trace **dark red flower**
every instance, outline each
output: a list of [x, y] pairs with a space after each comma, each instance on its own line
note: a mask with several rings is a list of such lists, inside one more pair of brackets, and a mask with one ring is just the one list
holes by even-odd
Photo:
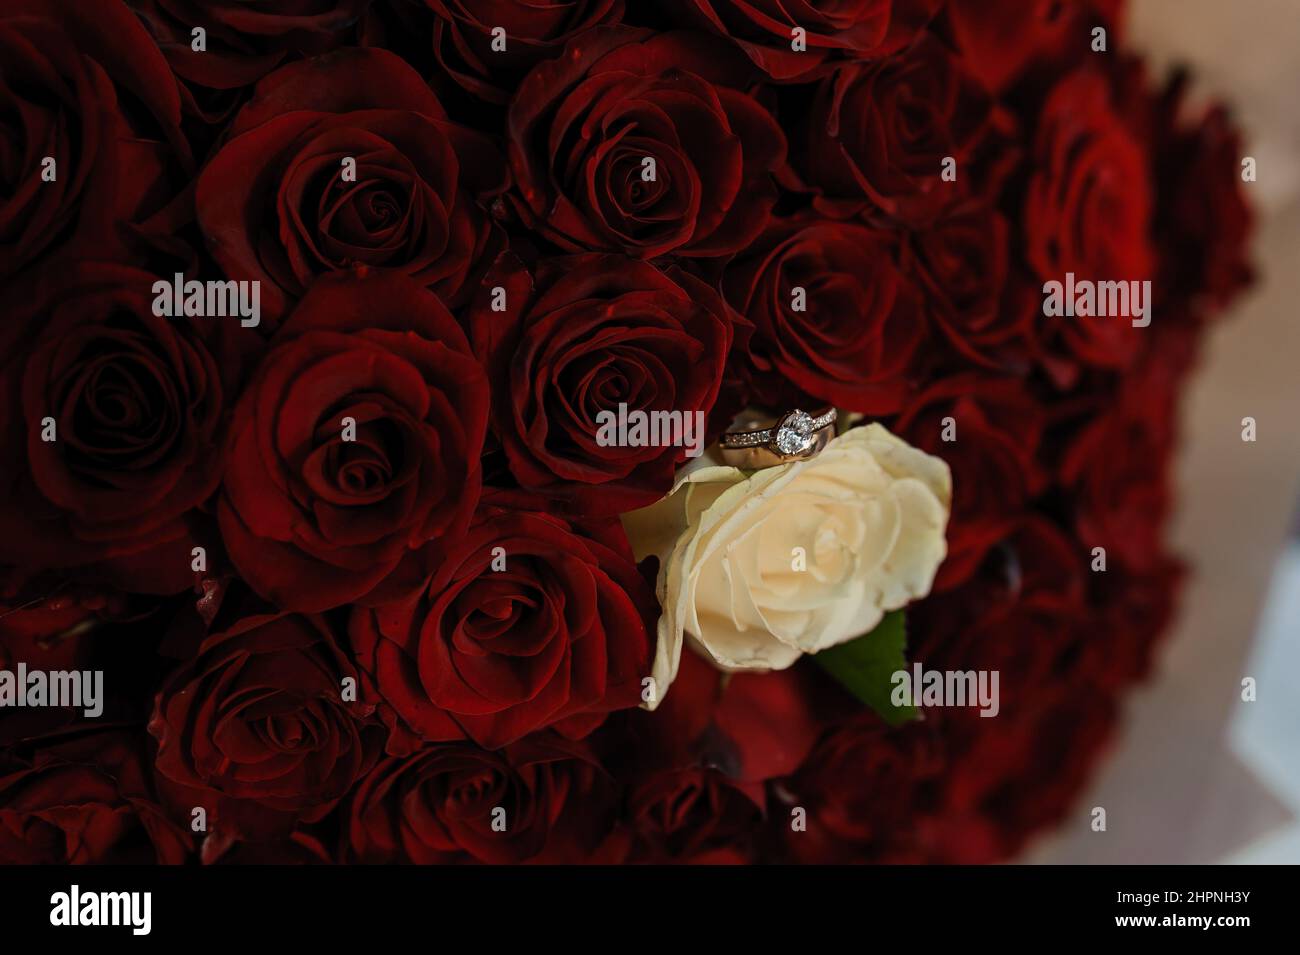
[[0, 863], [29, 865], [182, 863], [192, 850], [188, 831], [168, 819], [154, 795], [141, 741], [132, 734], [114, 731], [90, 734], [38, 749], [27, 767], [0, 774]]
[[1091, 665], [1085, 659], [1090, 647], [1110, 646], [1109, 632], [1100, 633], [1089, 613], [1088, 590], [1092, 554], [1082, 543], [1035, 514], [1013, 529], [989, 551], [971, 578], [957, 588], [934, 595], [908, 611], [909, 659], [920, 663], [928, 670], [998, 672], [998, 709], [994, 716], [981, 716], [981, 705], [949, 710], [948, 719], [995, 722], [1005, 714], [1012, 719], [1040, 685], [1071, 685], [1084, 683], [1091, 675]]
[[192, 159], [180, 131], [181, 102], [176, 83], [154, 42], [120, 0], [84, 3], [73, 0], [9, 0], [0, 11], [0, 60], [4, 65], [0, 86], [0, 155], [0, 278], [19, 272], [27, 265], [61, 251], [70, 262], [81, 256], [109, 259], [162, 232], [147, 221], [185, 186]]
[[315, 617], [272, 614], [248, 616], [204, 638], [195, 657], [170, 675], [158, 693], [148, 731], [159, 741], [156, 764], [162, 790], [175, 817], [190, 820], [194, 808], [205, 809], [208, 838], [223, 846], [240, 837], [263, 839], [284, 834], [297, 822], [321, 819], [373, 764], [382, 744], [383, 729], [368, 719], [375, 706], [362, 679], [324, 621]]
[[598, 27], [568, 43], [562, 56], [539, 65], [522, 82], [508, 112], [510, 159], [517, 183], [511, 198], [526, 226], [567, 251], [620, 251], [643, 259], [673, 253], [685, 256], [722, 256], [742, 249], [763, 229], [777, 194], [771, 176], [785, 160], [785, 138], [778, 124], [758, 102], [741, 91], [746, 72], [696, 34], [657, 34], [630, 28]]
[[716, 769], [751, 793], [754, 785], [792, 773], [807, 754], [826, 725], [859, 708], [855, 700], [844, 710], [845, 699], [817, 668], [795, 668], [769, 673], [721, 673], [695, 652], [683, 652], [677, 677], [656, 710], [628, 712], [621, 729], [623, 745], [608, 760], [625, 774], [641, 777], [663, 770], [706, 766]]
[[617, 793], [612, 780], [581, 745], [543, 736], [531, 738], [495, 753], [465, 744], [435, 745], [408, 756], [383, 759], [356, 790], [347, 813], [348, 858], [365, 863], [495, 863], [583, 861], [600, 846], [612, 828]]
[[914, 446], [945, 459], [953, 473], [953, 509], [947, 532], [948, 554], [935, 579], [937, 591], [957, 584], [969, 577], [990, 547], [1007, 534], [1033, 498], [1045, 489], [1047, 477], [1037, 457], [1046, 415], [1024, 381], [967, 373], [938, 382], [916, 397], [897, 421], [894, 431]]
[[923, 844], [929, 791], [940, 785], [943, 768], [941, 746], [924, 723], [912, 723], [894, 730], [869, 712], [853, 720], [824, 739], [792, 777], [774, 786], [773, 824], [787, 855], [795, 861], [807, 863], [879, 862], [896, 863], [925, 861]]
[[218, 512], [221, 533], [235, 566], [257, 592], [291, 610], [321, 610], [361, 599], [376, 601], [400, 589], [417, 587], [425, 574], [421, 551], [430, 540], [465, 529], [479, 498], [481, 452], [489, 402], [486, 378], [458, 325], [435, 296], [400, 273], [375, 273], [322, 278], [315, 284], [280, 331], [236, 408]]
[[831, 220], [775, 221], [767, 233], [726, 271], [723, 286], [729, 302], [756, 327], [751, 344], [754, 390], [767, 405], [789, 409], [806, 396], [851, 410], [874, 414], [895, 413], [902, 405], [910, 388], [913, 359], [926, 334], [922, 301], [915, 287], [900, 274], [893, 236], [856, 224]]
[[[1110, 85], [1102, 73], [1089, 71], [1070, 74], [1051, 91], [1039, 117], [1023, 214], [1027, 261], [1041, 281], [1065, 283], [1067, 273], [1073, 273], [1075, 281], [1108, 282], [1152, 280], [1155, 263], [1151, 244], [1152, 192], [1148, 158], [1142, 144], [1115, 109]], [[1058, 316], [1041, 319], [1064, 344], [1068, 353], [1083, 363], [1122, 368], [1136, 356], [1144, 330], [1133, 326], [1130, 316], [1106, 316]]]
[[[222, 102], [221, 93], [242, 91], [296, 52], [309, 55], [323, 53], [342, 42], [346, 30], [353, 26], [372, 0], [314, 0], [250, 3], [239, 0], [126, 0], [155, 39], [177, 76], [182, 80], [186, 109], [208, 121], [225, 120], [224, 110], [212, 108]], [[202, 49], [196, 50], [195, 28], [204, 30]]]
[[947, 711], [939, 711], [948, 756], [942, 786], [936, 789], [935, 809], [925, 828], [930, 862], [985, 864], [1011, 857], [1022, 849], [1031, 836], [1062, 819], [1077, 800], [1080, 789], [1093, 772], [1116, 725], [1117, 709], [1114, 697], [1082, 685], [1046, 685], [1012, 715], [991, 719], [946, 720]]
[[525, 72], [558, 51], [571, 39], [581, 35], [596, 25], [620, 22], [624, 11], [624, 0], [563, 0], [538, 4], [530, 0], [423, 0], [438, 15], [433, 28], [433, 50], [438, 62], [453, 80], [480, 99], [500, 105], [509, 102]]
[[852, 59], [878, 58], [891, 54], [912, 40], [941, 6], [939, 0], [721, 0], [668, 0], [671, 9], [681, 12], [692, 25], [731, 38], [760, 69], [778, 81], [799, 81], [820, 68], [830, 59], [839, 56]]
[[584, 735], [612, 710], [639, 705], [650, 656], [657, 606], [648, 585], [640, 579], [620, 527], [614, 526], [583, 535], [559, 519], [539, 514], [504, 512], [488, 515], [463, 538], [445, 543], [428, 582], [417, 596], [398, 604], [353, 611], [351, 641], [361, 664], [371, 672], [386, 706], [380, 710], [394, 727], [389, 751], [408, 752], [420, 740], [455, 740], [469, 736], [482, 746], [497, 748], [545, 726], [554, 726], [569, 735]]
[[1021, 371], [1027, 367], [1037, 318], [1041, 315], [1041, 298], [1036, 289], [1030, 294], [1023, 293], [1023, 283], [1008, 287], [1011, 254], [1009, 226], [1005, 218], [987, 203], [975, 202], [950, 209], [927, 228], [908, 235], [902, 255], [903, 271], [922, 288], [926, 310], [933, 317], [963, 361], [1009, 371]]
[[711, 435], [739, 408], [732, 394], [719, 403], [727, 358], [736, 336], [735, 315], [710, 286], [677, 268], [663, 272], [644, 262], [613, 255], [590, 254], [542, 261], [531, 284], [522, 270], [509, 271], [499, 287], [506, 290], [505, 313], [496, 313], [485, 303], [475, 309], [472, 332], [477, 349], [486, 353], [494, 393], [493, 422], [514, 478], [525, 488], [583, 514], [610, 515], [652, 503], [670, 489], [675, 469], [688, 456], [684, 428], [681, 442], [602, 443], [603, 412], [617, 415], [622, 404], [628, 413], [675, 412], [680, 418], [702, 412]]
[[1151, 375], [1132, 377], [1110, 400], [1092, 407], [1091, 420], [1083, 423], [1061, 459], [1059, 481], [1067, 489], [1078, 535], [1088, 548], [1105, 547], [1110, 563], [1132, 571], [1148, 571], [1158, 563], [1163, 552], [1164, 524], [1172, 497], [1170, 465], [1173, 446], [1174, 391], [1168, 384]]
[[704, 767], [686, 767], [659, 772], [631, 787], [628, 796], [629, 824], [634, 834], [627, 861], [650, 863], [685, 862], [700, 864], [736, 864], [754, 861], [755, 835], [761, 830], [764, 808], [762, 786], [742, 786], [715, 769]]
[[[155, 316], [152, 308], [154, 276], [134, 268], [81, 261], [63, 269], [31, 274], [25, 282], [12, 284], [12, 324], [0, 330], [0, 385], [5, 411], [0, 417], [0, 443], [23, 452], [9, 456], [0, 468], [0, 562], [22, 563], [27, 568], [76, 568], [142, 592], [177, 592], [193, 581], [191, 550], [198, 542], [194, 511], [210, 496], [218, 483], [228, 369], [221, 369], [192, 324]], [[32, 330], [31, 338], [5, 347], [5, 331]]]
[[1094, 683], [1116, 693], [1149, 676], [1161, 638], [1169, 634], [1186, 569], [1181, 561], [1164, 556], [1143, 573], [1093, 574], [1093, 614], [1088, 623], [1089, 637], [1078, 644], [1079, 666]]
[[[876, 61], [844, 65], [819, 85], [809, 117], [809, 135], [800, 163], [809, 182], [826, 198], [821, 207], [836, 214], [862, 211], [913, 226], [927, 223], [940, 209], [971, 193], [973, 174], [967, 163], [991, 129], [993, 102], [983, 87], [967, 73], [957, 56], [933, 35], [926, 34], [904, 53]], [[942, 179], [946, 158], [954, 160], [955, 181]]]
[[440, 103], [417, 73], [391, 52], [357, 48], [286, 66], [262, 80], [227, 132], [228, 141], [209, 162], [197, 182], [195, 200], [198, 219], [214, 258], [230, 278], [261, 281], [263, 315], [275, 322], [320, 275], [365, 266], [398, 270], [452, 302], [495, 252], [499, 239], [485, 213], [475, 202], [505, 188], [504, 162], [487, 139], [448, 121]]
[[1155, 231], [1160, 245], [1160, 286], [1169, 299], [1221, 308], [1253, 281], [1253, 271], [1248, 259], [1248, 240], [1255, 219], [1244, 197], [1246, 162], [1240, 136], [1226, 108], [1219, 105], [1189, 116], [1183, 103], [1189, 79], [1179, 74], [1164, 93], [1160, 101], [1154, 173], [1158, 183]]
[[1118, 19], [1122, 0], [948, 0], [947, 16], [968, 68], [991, 89], [1000, 91], [1040, 64], [1057, 71], [1077, 67], [1083, 57], [1095, 55], [1091, 49], [1093, 27], [1105, 26], [1110, 50], [1118, 43]]

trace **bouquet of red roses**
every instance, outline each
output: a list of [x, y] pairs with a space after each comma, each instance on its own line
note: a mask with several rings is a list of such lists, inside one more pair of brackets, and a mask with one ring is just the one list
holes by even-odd
[[1189, 110], [1182, 76], [1158, 87], [1124, 46], [1119, 0], [575, 0], [547, 5], [506, 0], [0, 0], [0, 389], [0, 862], [349, 862], [990, 861], [1006, 858], [1069, 809], [1169, 618], [1182, 567], [1163, 544], [1177, 399], [1206, 322], [1250, 281], [1242, 182], [1253, 175], [1224, 109]]

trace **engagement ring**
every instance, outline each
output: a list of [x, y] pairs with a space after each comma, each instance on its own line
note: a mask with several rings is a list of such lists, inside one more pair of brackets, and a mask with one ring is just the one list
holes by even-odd
[[836, 418], [836, 409], [830, 408], [814, 415], [797, 409], [784, 414], [772, 425], [724, 433], [720, 440], [721, 456], [726, 463], [748, 470], [770, 467], [815, 456], [831, 439]]

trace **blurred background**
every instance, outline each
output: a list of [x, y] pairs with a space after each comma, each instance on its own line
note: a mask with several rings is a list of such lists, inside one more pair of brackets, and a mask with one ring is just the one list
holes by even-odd
[[[1193, 565], [1175, 631], [1165, 643], [1154, 679], [1129, 697], [1123, 730], [1103, 768], [1064, 826], [1032, 846], [1022, 861], [1042, 863], [1300, 863], [1300, 488], [1300, 130], [1300, 0], [1130, 0], [1127, 37], [1148, 59], [1157, 77], [1175, 62], [1192, 66], [1198, 96], [1226, 99], [1243, 129], [1246, 154], [1257, 158], [1258, 182], [1246, 184], [1258, 217], [1253, 251], [1260, 282], [1208, 335], [1202, 362], [1183, 404], [1178, 507], [1173, 530], [1174, 548]], [[1241, 441], [1241, 418], [1254, 416], [1259, 438], [1254, 444]], [[1107, 832], [1091, 832], [1090, 808], [1107, 808]], [[1244, 703], [1240, 684], [1248, 676], [1256, 679], [1257, 700]]]

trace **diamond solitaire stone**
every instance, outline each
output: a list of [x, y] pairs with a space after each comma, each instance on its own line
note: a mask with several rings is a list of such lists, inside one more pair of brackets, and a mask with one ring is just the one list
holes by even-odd
[[807, 452], [813, 445], [814, 422], [810, 415], [801, 410], [796, 409], [784, 415], [777, 427], [774, 442], [776, 449], [784, 455], [798, 455]]

